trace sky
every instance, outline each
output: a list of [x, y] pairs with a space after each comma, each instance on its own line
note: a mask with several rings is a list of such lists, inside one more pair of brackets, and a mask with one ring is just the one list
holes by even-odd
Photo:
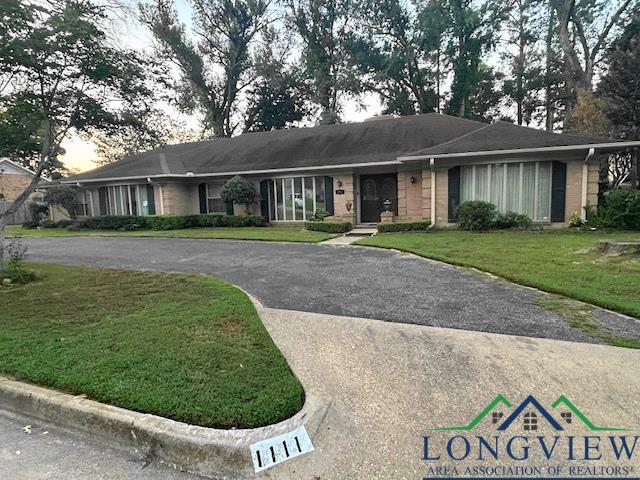
[[[72, 173], [90, 170], [97, 167], [95, 161], [98, 157], [93, 143], [72, 133], [62, 144], [66, 153], [59, 158]], [[133, 48], [141, 50], [151, 50], [153, 45], [151, 34], [139, 23], [135, 19], [134, 13], [123, 15], [114, 20], [114, 28], [121, 47], [126, 48]], [[359, 101], [348, 99], [342, 102], [342, 119], [346, 122], [358, 122], [381, 113], [382, 107], [376, 94], [366, 94], [359, 99]], [[187, 4], [187, 0], [176, 0], [175, 4], [180, 20], [189, 27], [192, 23], [190, 16], [190, 9]], [[198, 117], [180, 115], [187, 126], [193, 128], [198, 126]]]

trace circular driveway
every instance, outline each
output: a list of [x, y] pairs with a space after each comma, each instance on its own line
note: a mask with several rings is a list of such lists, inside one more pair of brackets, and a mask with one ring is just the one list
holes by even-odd
[[267, 307], [470, 330], [587, 342], [596, 342], [591, 338], [568, 326], [561, 317], [534, 304], [539, 292], [441, 263], [387, 250], [364, 247], [224, 240], [112, 237], [68, 237], [64, 238], [35, 238], [23, 239], [29, 248], [29, 260], [35, 261], [88, 266], [209, 274], [239, 286], [257, 298]]

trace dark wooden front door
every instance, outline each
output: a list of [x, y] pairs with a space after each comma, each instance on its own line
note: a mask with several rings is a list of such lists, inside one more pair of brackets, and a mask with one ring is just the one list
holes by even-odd
[[360, 178], [361, 210], [361, 222], [365, 223], [380, 222], [380, 213], [385, 210], [384, 203], [385, 199], [391, 201], [391, 210], [397, 215], [397, 174], [391, 174], [363, 175]]

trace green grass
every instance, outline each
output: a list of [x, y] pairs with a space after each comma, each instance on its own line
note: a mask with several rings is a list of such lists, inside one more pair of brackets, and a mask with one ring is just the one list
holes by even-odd
[[587, 251], [603, 239], [640, 239], [640, 232], [611, 233], [558, 231], [528, 232], [504, 232], [476, 233], [444, 230], [427, 233], [404, 233], [382, 234], [361, 240], [357, 244], [398, 249], [461, 266], [472, 267], [494, 274], [514, 282], [580, 300], [640, 318], [640, 260], [624, 257], [606, 259], [594, 252]]
[[133, 410], [150, 413], [198, 425], [223, 428], [250, 428], [274, 423], [290, 417], [302, 407], [304, 396], [302, 387], [268, 334], [248, 297], [236, 287], [210, 277], [42, 265], [33, 265], [41, 279], [24, 286], [0, 287], [0, 371], [18, 378]]
[[546, 295], [538, 299], [537, 302], [542, 307], [552, 311], [564, 318], [569, 325], [582, 331], [586, 334], [594, 338], [602, 340], [608, 344], [623, 347], [640, 349], [640, 340], [616, 335], [601, 328], [593, 314], [594, 306], [555, 295]]
[[153, 230], [129, 231], [89, 230], [72, 231], [62, 228], [36, 229], [24, 229], [20, 226], [8, 226], [6, 232], [7, 236], [40, 237], [92, 236], [158, 237], [181, 238], [224, 239], [253, 240], [272, 241], [305, 242], [315, 243], [331, 238], [335, 235], [322, 232], [308, 231], [299, 226], [255, 227], [225, 227], [195, 228], [176, 230], [159, 231]]

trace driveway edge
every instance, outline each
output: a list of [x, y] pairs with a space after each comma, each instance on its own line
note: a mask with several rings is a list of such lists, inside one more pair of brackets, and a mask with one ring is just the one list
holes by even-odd
[[249, 448], [252, 443], [285, 433], [305, 425], [310, 434], [316, 431], [330, 406], [308, 396], [303, 407], [295, 416], [276, 424], [253, 429], [223, 430], [191, 425], [154, 415], [137, 412], [87, 399], [83, 396], [75, 396], [0, 376], [0, 408], [41, 421], [52, 423], [67, 429], [98, 437], [145, 456], [149, 460], [158, 460], [197, 474], [228, 480], [245, 479], [254, 473]]

